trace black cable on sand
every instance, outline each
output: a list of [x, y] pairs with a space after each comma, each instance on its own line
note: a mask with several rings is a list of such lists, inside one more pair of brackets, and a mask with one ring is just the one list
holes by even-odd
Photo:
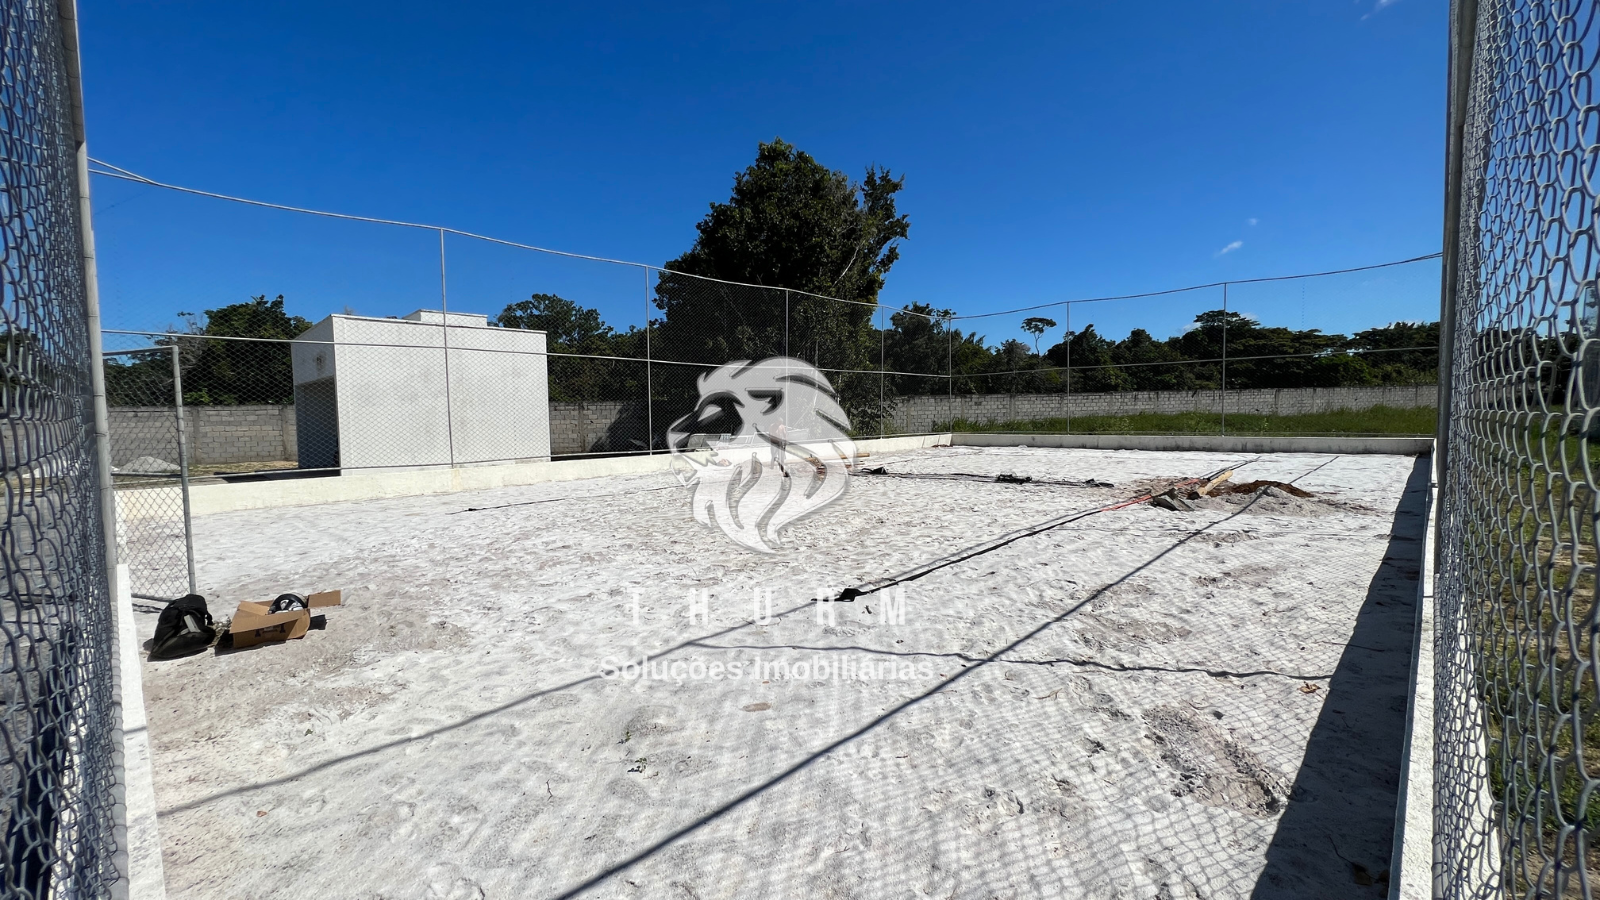
[[880, 467], [862, 469], [858, 474], [868, 476], [923, 480], [968, 481], [987, 483], [1095, 488], [1114, 488], [1114, 484], [1091, 478], [1081, 481], [1046, 479], [1007, 473], [995, 475], [986, 475], [971, 473], [914, 473], [892, 472]]
[[[987, 544], [953, 557], [920, 566], [899, 575], [889, 577], [857, 587], [846, 588], [833, 598], [818, 598], [825, 602], [852, 602], [858, 597], [876, 593], [893, 586], [917, 580], [934, 572], [994, 551], [1020, 540], [1048, 532], [1059, 527], [1102, 513], [1116, 510], [1150, 500], [1161, 492], [1149, 491], [1139, 496], [1102, 507], [1072, 512], [1039, 525], [1006, 535]], [[1236, 470], [1259, 460], [1259, 456], [1254, 459], [1220, 468], [1205, 475], [1181, 480], [1167, 487], [1164, 491], [1207, 482], [1225, 472]]]

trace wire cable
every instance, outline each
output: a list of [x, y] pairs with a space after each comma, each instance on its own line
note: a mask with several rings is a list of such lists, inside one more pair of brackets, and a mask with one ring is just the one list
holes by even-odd
[[1133, 498], [1097, 508], [1069, 513], [1039, 525], [1010, 534], [959, 555], [914, 568], [902, 574], [881, 579], [856, 587], [846, 588], [832, 598], [817, 598], [824, 602], [853, 602], [856, 598], [876, 593], [893, 586], [914, 581], [940, 570], [994, 551], [1026, 538], [1036, 536], [1101, 513], [1118, 510], [1153, 499], [1157, 494], [1195, 484], [1202, 484], [1230, 470], [1237, 470], [1260, 460], [1260, 456], [1247, 461], [1222, 467], [1202, 476], [1180, 480], [1158, 491], [1152, 490]]
[[950, 316], [931, 314], [881, 303], [842, 299], [796, 289], [746, 283], [677, 271], [642, 263], [548, 248], [438, 225], [335, 212], [253, 199], [159, 181], [90, 156], [89, 163], [103, 168], [89, 170], [91, 174], [203, 197], [259, 207], [322, 217], [439, 232], [520, 249], [564, 257], [644, 269], [668, 275], [737, 286], [779, 290], [829, 301], [892, 310], [937, 322], [994, 317], [1070, 305], [1146, 298], [1220, 287], [1226, 284], [1254, 284], [1359, 272], [1409, 264], [1443, 257], [1441, 251], [1400, 260], [1312, 273], [1221, 281], [1148, 292], [1057, 301], [1026, 307], [992, 312]]

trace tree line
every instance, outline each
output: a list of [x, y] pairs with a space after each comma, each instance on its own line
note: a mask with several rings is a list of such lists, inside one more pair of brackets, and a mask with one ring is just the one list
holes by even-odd
[[[1436, 381], [1438, 323], [1399, 323], [1346, 335], [1265, 326], [1240, 314], [1215, 310], [1201, 313], [1185, 334], [1160, 340], [1141, 328], [1118, 340], [1108, 339], [1090, 325], [1041, 350], [1037, 341], [1057, 323], [1041, 316], [1022, 322], [1035, 346], [1011, 337], [992, 343], [984, 334], [960, 328], [951, 311], [916, 303], [889, 316], [887, 329], [875, 328], [879, 293], [909, 231], [909, 219], [895, 208], [904, 180], [874, 166], [856, 183], [781, 140], [761, 144], [754, 164], [736, 175], [730, 201], [712, 205], [689, 252], [667, 263], [654, 286], [654, 303], [663, 316], [650, 324], [650, 358], [703, 365], [652, 367], [651, 388], [659, 408], [672, 409], [694, 397], [693, 379], [709, 365], [786, 354], [807, 360], [826, 370], [858, 430], [872, 430], [899, 397], [947, 393], [1092, 392], [1206, 389], [1221, 386], [1224, 338], [1229, 388], [1316, 387], [1427, 383]], [[607, 326], [598, 312], [555, 295], [537, 294], [500, 312], [498, 325], [545, 330], [552, 352], [641, 358], [647, 335], [638, 325], [621, 332]], [[644, 368], [636, 363], [552, 357], [552, 400], [627, 400], [644, 396]]]
[[[1399, 323], [1346, 335], [1265, 326], [1235, 312], [1204, 311], [1182, 335], [1160, 339], [1140, 328], [1115, 341], [1089, 325], [1040, 348], [1057, 323], [1038, 315], [1021, 323], [1033, 344], [1015, 337], [996, 341], [960, 326], [950, 311], [919, 303], [889, 315], [887, 329], [876, 328], [879, 295], [911, 225], [895, 204], [905, 180], [875, 165], [855, 182], [780, 139], [759, 144], [755, 163], [735, 175], [730, 200], [711, 204], [688, 251], [666, 264], [655, 280], [650, 328], [613, 329], [597, 311], [551, 293], [537, 293], [503, 308], [491, 321], [499, 327], [545, 330], [552, 357], [548, 358], [552, 401], [644, 401], [647, 382], [662, 424], [694, 402], [697, 375], [727, 361], [791, 354], [825, 369], [856, 429], [870, 432], [900, 397], [946, 393], [1091, 392], [1205, 389], [1222, 385], [1222, 344], [1227, 343], [1227, 387], [1328, 387], [1432, 382], [1437, 368], [1438, 323]], [[304, 332], [312, 323], [284, 311], [283, 299], [261, 296], [189, 317], [189, 334], [167, 338], [182, 347], [185, 402], [197, 404], [293, 403], [290, 355], [283, 344], [215, 340], [238, 336], [286, 341]], [[107, 384], [113, 405], [145, 405], [167, 357], [107, 362]], [[644, 368], [647, 345], [650, 358], [663, 364]]]
[[[108, 406], [166, 406], [175, 402], [170, 350], [176, 344], [179, 353], [185, 405], [240, 405], [263, 404], [287, 405], [294, 403], [292, 360], [287, 342], [307, 331], [313, 324], [304, 318], [286, 313], [282, 294], [269, 301], [264, 294], [243, 302], [204, 311], [203, 318], [184, 311], [177, 314], [188, 322], [187, 330], [156, 339], [154, 352], [106, 357], [105, 376]], [[222, 338], [249, 338], [244, 341]]]

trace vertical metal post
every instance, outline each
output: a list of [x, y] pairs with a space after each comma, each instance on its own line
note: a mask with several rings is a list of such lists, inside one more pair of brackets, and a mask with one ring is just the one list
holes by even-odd
[[[1439, 341], [1437, 419], [1435, 442], [1436, 466], [1441, 504], [1450, 504], [1451, 496], [1447, 488], [1451, 469], [1450, 438], [1453, 397], [1453, 369], [1457, 320], [1458, 271], [1463, 191], [1465, 182], [1464, 161], [1467, 116], [1477, 30], [1478, 0], [1456, 0], [1451, 5], [1451, 38], [1449, 52], [1446, 122], [1445, 201], [1441, 269], [1441, 296]], [[1439, 515], [1436, 560], [1442, 567], [1447, 546], [1443, 532], [1446, 515]]]
[[651, 352], [650, 284], [650, 269], [646, 266], [643, 270], [644, 276], [644, 295], [646, 367], [647, 442], [648, 453], [654, 453], [653, 404], [653, 383], [651, 361]]
[[177, 432], [177, 461], [179, 472], [183, 517], [183, 524], [187, 569], [188, 591], [192, 594], [197, 593], [193, 541], [186, 429], [181, 373], [180, 345], [175, 341], [171, 346], [171, 354], [175, 408], [175, 421]]
[[[784, 311], [783, 375], [786, 385], [789, 374], [788, 364], [789, 358], [789, 289], [783, 289]], [[789, 423], [787, 413], [785, 413], [785, 424]]]
[[98, 297], [97, 260], [92, 220], [88, 157], [83, 125], [82, 98], [78, 75], [76, 13], [73, 5], [73, 19], [67, 27], [74, 51], [69, 59], [76, 162], [87, 336], [91, 362], [90, 381], [94, 439], [94, 460], [97, 476], [108, 598], [116, 598], [120, 589], [117, 583], [117, 510], [111, 466], [108, 408], [104, 376], [102, 321]]
[[1222, 351], [1220, 404], [1221, 414], [1220, 418], [1221, 434], [1226, 435], [1226, 406], [1227, 346], [1227, 333], [1228, 283], [1224, 282], [1222, 286], [1223, 290], [1222, 309], [1223, 313], [1222, 320], [1221, 347]]
[[1064, 407], [1066, 422], [1066, 430], [1068, 434], [1072, 433], [1071, 418], [1071, 351], [1072, 329], [1070, 316], [1071, 312], [1071, 303], [1069, 300], [1065, 305], [1065, 326], [1066, 330], [1065, 339], [1066, 346], [1065, 357], [1065, 400]]
[[[144, 723], [142, 694], [138, 691], [140, 668], [129, 609], [120, 603], [123, 589], [118, 573], [116, 498], [111, 470], [109, 422], [103, 355], [103, 341], [82, 92], [76, 0], [57, 0], [66, 67], [66, 101], [72, 117], [70, 135], [74, 150], [83, 288], [83, 309], [89, 359], [89, 387], [93, 433], [92, 462], [97, 490], [103, 572], [95, 572], [93, 548], [81, 543], [77, 549], [83, 556], [70, 562], [81, 563], [91, 590], [104, 584], [106, 594], [98, 600], [110, 608], [108, 644], [114, 655], [101, 669], [110, 689], [98, 695], [109, 701], [111, 758], [90, 754], [106, 761], [115, 781], [108, 791], [113, 802], [101, 823], [85, 816], [79, 836], [88, 847], [93, 833], [104, 827], [112, 837], [107, 878], [99, 883], [110, 897], [141, 896], [162, 883], [160, 843], [154, 812], [154, 800], [144, 734], [131, 735], [124, 729]], [[134, 861], [127, 850], [130, 845], [142, 845], [153, 851]], [[129, 807], [139, 809], [147, 798], [150, 815], [129, 817]], [[85, 543], [95, 541], [95, 535], [84, 534]], [[91, 688], [85, 699], [93, 699], [97, 692]], [[89, 509], [79, 512], [93, 522]]]
[[449, 459], [449, 465], [454, 468], [455, 460], [453, 433], [453, 409], [450, 380], [450, 362], [448, 338], [448, 307], [446, 273], [445, 240], [445, 231], [440, 227], [439, 232], [440, 280], [445, 389], [447, 435]]
[[[880, 439], [885, 435], [885, 420], [886, 416], [885, 397], [886, 369], [886, 337], [887, 329], [880, 324], [880, 403], [878, 412]], [[877, 313], [882, 314], [881, 306]]]
[[953, 386], [954, 382], [953, 359], [953, 339], [952, 316], [946, 315], [942, 319], [947, 335], [947, 412], [949, 416], [949, 428], [953, 432], [955, 428], [955, 412]]

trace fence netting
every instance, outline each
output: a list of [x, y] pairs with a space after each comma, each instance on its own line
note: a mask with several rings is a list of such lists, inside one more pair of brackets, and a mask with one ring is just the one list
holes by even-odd
[[174, 359], [176, 346], [104, 353], [108, 405], [118, 410], [117, 427], [109, 432], [109, 446], [117, 521], [118, 559], [128, 565], [131, 595], [145, 599], [170, 600], [194, 592], [194, 568], [189, 515], [187, 471], [187, 437]]
[[1595, 2], [1484, 1], [1454, 6], [1453, 126], [1459, 136], [1453, 165], [1451, 239], [1447, 244], [1447, 308], [1450, 400], [1441, 509], [1436, 645], [1435, 890], [1441, 897], [1593, 897], [1600, 885], [1600, 861], [1591, 845], [1600, 823], [1600, 709], [1596, 706], [1600, 634], [1595, 605], [1597, 437], [1600, 433], [1600, 305], [1596, 295], [1600, 138], [1595, 78], [1600, 42]]
[[[162, 331], [113, 328], [104, 335], [108, 351], [177, 350], [190, 477], [199, 483], [415, 467], [505, 464], [556, 458], [666, 452], [668, 427], [696, 406], [702, 379], [730, 362], [786, 358], [809, 363], [829, 380], [857, 438], [959, 430], [1262, 433], [1355, 432], [1365, 426], [1337, 420], [1339, 414], [1387, 408], [1379, 433], [1428, 433], [1436, 414], [1437, 326], [1396, 323], [1347, 335], [1326, 330], [1343, 325], [1318, 319], [1327, 309], [1364, 303], [1380, 311], [1437, 289], [1438, 261], [1429, 258], [1361, 271], [1188, 289], [1164, 295], [1067, 301], [1021, 311], [966, 315], [924, 304], [849, 301], [781, 288], [732, 283], [654, 267], [632, 267], [641, 281], [602, 279], [565, 288], [572, 295], [484, 293], [460, 311], [438, 296], [399, 316], [370, 316], [347, 309], [314, 323], [287, 315], [281, 299], [231, 305], [227, 314]], [[146, 456], [172, 463], [168, 436], [148, 430], [149, 401], [134, 382], [162, 364], [154, 357], [107, 368], [110, 426], [118, 461]], [[237, 334], [240, 311], [276, 322], [280, 338]], [[631, 322], [614, 326], [599, 315], [602, 308]], [[1243, 313], [1230, 308], [1229, 290], [1244, 299]], [[1096, 325], [1128, 333], [1113, 340]]]
[[69, 40], [55, 1], [6, 0], [0, 7], [0, 62], [5, 90], [0, 92], [0, 221], [6, 249], [0, 260], [0, 332], [4, 339], [0, 442], [5, 479], [6, 518], [0, 537], [5, 586], [0, 632], [0, 896], [25, 898], [110, 896], [118, 877], [115, 856], [119, 774], [113, 687], [114, 646], [95, 448], [92, 356], [76, 158], [78, 142]]

